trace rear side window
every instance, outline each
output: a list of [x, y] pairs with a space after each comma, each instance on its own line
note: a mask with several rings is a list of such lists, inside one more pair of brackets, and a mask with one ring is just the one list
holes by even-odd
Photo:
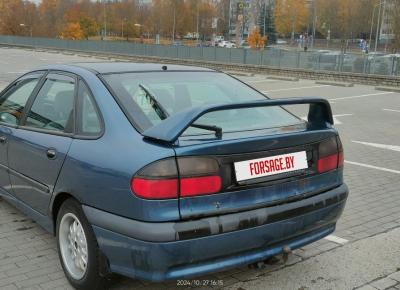
[[80, 81], [79, 83], [78, 98], [78, 102], [79, 106], [78, 111], [79, 117], [78, 115], [79, 120], [78, 125], [78, 133], [84, 135], [99, 135], [102, 129], [101, 124], [101, 120], [95, 105], [94, 100], [87, 86], [84, 82]]
[[39, 78], [27, 78], [19, 82], [8, 91], [0, 100], [0, 122], [1, 122], [13, 125], [17, 125], [22, 117], [22, 113], [30, 96], [31, 95], [39, 80]]
[[75, 81], [72, 77], [61, 75], [49, 75], [39, 92], [28, 114], [25, 126], [59, 132], [72, 133], [74, 124], [73, 114], [75, 90]]
[[[214, 104], [224, 104], [262, 100], [266, 100], [265, 96], [239, 81], [225, 74], [217, 72], [179, 72], [170, 71], [166, 72], [152, 72], [113, 74], [103, 76], [106, 81], [115, 93], [119, 102], [136, 125], [143, 131], [160, 123], [167, 118], [182, 111], [196, 107]], [[250, 130], [254, 130], [297, 125], [304, 122], [280, 107], [263, 107], [257, 108], [228, 110], [209, 113], [201, 117], [196, 123], [198, 124], [221, 127], [223, 132], [234, 132]], [[207, 130], [189, 127], [183, 135], [210, 134]]]

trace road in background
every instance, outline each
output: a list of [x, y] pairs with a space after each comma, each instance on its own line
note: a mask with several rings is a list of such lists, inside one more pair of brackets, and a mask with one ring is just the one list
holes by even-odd
[[[337, 128], [340, 132], [345, 151], [345, 180], [351, 190], [346, 208], [334, 234], [327, 238], [295, 251], [285, 266], [280, 263], [269, 265], [262, 269], [250, 269], [243, 267], [198, 279], [222, 280], [225, 286], [231, 289], [265, 289], [266, 285], [271, 289], [351, 289], [365, 284], [379, 277], [386, 276], [400, 268], [400, 249], [398, 241], [400, 219], [400, 93], [376, 91], [373, 87], [360, 85], [348, 88], [328, 85], [318, 85], [314, 81], [302, 80], [297, 82], [272, 80], [263, 75], [246, 76], [241, 75], [237, 77], [273, 98], [316, 96], [327, 98], [331, 103]], [[32, 289], [70, 289], [58, 261], [55, 239], [16, 209], [0, 199], [0, 289], [17, 289], [26, 287]], [[44, 64], [99, 61], [105, 60], [83, 56], [8, 48], [0, 48], [0, 89], [24, 72]], [[112, 281], [111, 289], [177, 289], [176, 282], [160, 283], [151, 283], [132, 280], [117, 276]], [[288, 108], [303, 118], [306, 114], [306, 108]]]

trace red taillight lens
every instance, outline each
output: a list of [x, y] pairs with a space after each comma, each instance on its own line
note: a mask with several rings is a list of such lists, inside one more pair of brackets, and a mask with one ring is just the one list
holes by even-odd
[[[219, 174], [219, 165], [216, 160], [208, 157], [181, 157], [176, 160], [172, 158], [157, 161], [141, 169], [134, 177], [131, 182], [131, 188], [134, 194], [142, 198], [149, 199], [169, 199], [173, 198], [194, 196], [217, 193], [222, 190], [222, 180]], [[178, 173], [179, 166], [179, 175]]]
[[147, 199], [163, 199], [178, 198], [178, 179], [154, 179], [136, 178], [132, 179], [131, 187], [134, 193], [138, 196]]
[[335, 137], [324, 141], [319, 145], [319, 158], [317, 166], [318, 172], [322, 173], [339, 168], [339, 167], [343, 167], [344, 159], [343, 151], [341, 142], [339, 137]]
[[180, 181], [180, 195], [183, 197], [195, 196], [200, 195], [216, 193], [220, 191], [222, 186], [221, 176], [205, 176], [203, 177], [182, 178]]
[[335, 154], [330, 156], [322, 158], [318, 160], [318, 172], [321, 173], [336, 169], [338, 164], [338, 154]]

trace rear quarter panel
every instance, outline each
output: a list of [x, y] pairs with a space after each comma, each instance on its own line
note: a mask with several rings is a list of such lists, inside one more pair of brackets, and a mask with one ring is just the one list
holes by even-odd
[[141, 199], [132, 194], [130, 184], [132, 176], [144, 166], [156, 160], [174, 156], [174, 150], [170, 148], [145, 142], [142, 137], [131, 125], [112, 96], [98, 78], [94, 74], [84, 71], [80, 71], [80, 75], [85, 79], [95, 98], [103, 117], [105, 126], [104, 135], [96, 140], [75, 139], [72, 143], [54, 191], [53, 200], [57, 194], [65, 192], [73, 195], [83, 204], [126, 217], [146, 221], [164, 221], [179, 220], [178, 199], [173, 199], [160, 201], [156, 200], [152, 201]]

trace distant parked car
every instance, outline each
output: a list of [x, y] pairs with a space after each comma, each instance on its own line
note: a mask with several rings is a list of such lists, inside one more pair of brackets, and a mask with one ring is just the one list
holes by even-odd
[[215, 36], [214, 41], [216, 42], [220, 42], [224, 41], [224, 36]]
[[276, 42], [277, 45], [286, 45], [288, 42], [285, 40], [281, 39], [277, 39]]
[[228, 41], [222, 41], [218, 43], [219, 48], [220, 47], [231, 48], [236, 48], [236, 44], [232, 42]]
[[[76, 289], [102, 289], [108, 273], [118, 273], [129, 277], [157, 281], [182, 279], [258, 262], [283, 252], [287, 253], [332, 234], [345, 205], [349, 190], [343, 181], [343, 148], [337, 131], [333, 126], [333, 118], [329, 101], [318, 98], [269, 99], [257, 90], [221, 72], [199, 67], [155, 64], [111, 63], [77, 63], [70, 65], [50, 65], [31, 71], [10, 84], [0, 95], [0, 196], [23, 211], [56, 237], [60, 261], [67, 278]], [[302, 120], [281, 106], [309, 104], [308, 121]]]
[[183, 46], [185, 45], [181, 42], [183, 41], [175, 41], [171, 44], [174, 46]]

